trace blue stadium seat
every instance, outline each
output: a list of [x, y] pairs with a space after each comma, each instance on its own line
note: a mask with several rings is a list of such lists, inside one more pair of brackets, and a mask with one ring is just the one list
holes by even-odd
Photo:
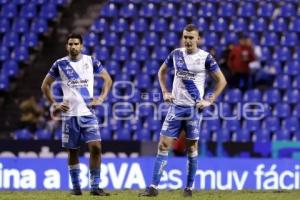
[[300, 89], [300, 76], [298, 76], [300, 75], [296, 76], [294, 80], [292, 85], [294, 89], [295, 88]]
[[233, 113], [231, 105], [228, 103], [223, 102], [219, 104], [219, 113], [220, 117], [225, 117], [227, 118], [235, 116], [233, 114]]
[[5, 33], [9, 31], [10, 29], [10, 23], [8, 19], [3, 18], [1, 19], [0, 20], [0, 33]]
[[150, 56], [149, 55], [149, 49], [147, 47], [143, 46], [138, 46], [140, 47], [135, 47], [131, 56], [131, 58], [139, 61], [144, 61], [148, 60]]
[[228, 29], [228, 25], [229, 27], [227, 20], [224, 18], [221, 17], [213, 19], [212, 24], [211, 22], [210, 30], [216, 32], [226, 32]]
[[284, 71], [286, 74], [296, 76], [300, 73], [299, 64], [300, 64], [298, 60], [290, 60], [292, 61], [288, 61], [286, 67], [285, 65]]
[[258, 129], [255, 133], [256, 138], [256, 142], [269, 142], [271, 139], [271, 134], [269, 130], [262, 128], [264, 129]]
[[223, 120], [222, 127], [224, 129], [226, 129], [230, 131], [236, 131], [240, 129], [241, 128], [240, 121], [241, 120]]
[[119, 12], [117, 6], [113, 3], [108, 3], [104, 5], [100, 11], [100, 15], [104, 17], [114, 17], [118, 16]]
[[119, 43], [119, 36], [114, 32], [109, 32], [108, 34], [108, 32], [104, 34], [104, 38], [101, 38], [100, 43], [101, 45], [106, 46], [113, 47], [117, 48]]
[[91, 27], [91, 31], [97, 33], [101, 33], [105, 32], [108, 28], [108, 26], [109, 28], [108, 23], [106, 19], [102, 17], [101, 17], [97, 19], [96, 19]]
[[147, 123], [147, 129], [151, 130], [152, 131], [160, 130], [162, 126], [162, 124], [161, 120], [155, 119], [154, 120], [154, 116], [150, 116], [152, 117], [148, 117], [146, 121]]
[[147, 60], [145, 64], [144, 63], [145, 69], [144, 71], [146, 71], [144, 72], [150, 75], [156, 75], [159, 69], [160, 65], [160, 63], [156, 60]]
[[296, 104], [300, 102], [300, 93], [298, 89], [293, 89], [291, 90], [287, 90], [283, 97], [283, 101], [290, 104]]
[[289, 31], [291, 31], [299, 33], [300, 31], [300, 18], [296, 17], [297, 18], [290, 18]]
[[131, 75], [135, 75], [140, 74], [140, 70], [141, 72], [140, 67], [141, 69], [139, 62], [138, 62], [135, 60], [128, 60], [130, 61], [126, 61], [124, 65], [125, 68], [124, 69], [126, 73], [126, 74]]
[[37, 34], [33, 32], [29, 32], [25, 33], [21, 39], [21, 45], [23, 45], [27, 47], [33, 48], [37, 47], [39, 43], [39, 39]]
[[135, 136], [138, 141], [151, 141], [151, 134], [150, 130], [143, 128], [144, 129], [139, 129], [135, 131]]
[[34, 19], [31, 24], [31, 31], [35, 32], [36, 33], [43, 34], [47, 32], [48, 30], [48, 24], [47, 20], [40, 18], [34, 18]]
[[235, 32], [227, 31], [224, 35], [224, 39], [225, 45], [232, 44], [236, 44], [238, 41], [238, 37], [236, 33]]
[[202, 17], [197, 17], [193, 23], [196, 25], [199, 31], [204, 31], [208, 30], [209, 25], [206, 18]]
[[275, 139], [278, 140], [290, 140], [291, 138], [291, 134], [289, 130], [285, 129], [278, 129], [277, 131], [276, 129], [274, 136], [275, 134]]
[[273, 115], [278, 117], [281, 118], [285, 118], [290, 116], [291, 114], [291, 109], [289, 104], [285, 103], [280, 103], [276, 104], [274, 108]]
[[112, 137], [113, 135], [111, 130], [107, 125], [106, 127], [100, 128], [100, 129], [101, 140], [108, 141], [106, 140], [110, 140], [114, 139]]
[[1, 73], [0, 76], [0, 91], [8, 91], [9, 87], [9, 80], [8, 76]]
[[3, 61], [1, 62], [8, 60], [10, 56], [10, 52], [8, 48], [2, 45], [0, 48], [0, 61]]
[[150, 26], [149, 30], [153, 32], [163, 32], [161, 33], [165, 32], [165, 29], [166, 31], [168, 27], [168, 23], [166, 19], [164, 18], [156, 18], [158, 19], [153, 19], [150, 25]]
[[247, 130], [250, 131], [256, 131], [260, 129], [261, 127], [260, 120], [254, 120], [250, 119], [248, 120], [244, 120], [242, 124], [242, 128]]
[[251, 142], [251, 135], [249, 131], [250, 130], [244, 129], [240, 129], [236, 131], [236, 137], [237, 135], [236, 140], [238, 142]]
[[270, 2], [261, 2], [260, 6], [259, 7], [257, 12], [258, 16], [259, 16], [263, 17], [268, 18], [272, 17], [275, 7], [274, 3]]
[[261, 43], [261, 45], [274, 47], [278, 45], [279, 43], [279, 35], [277, 33], [273, 32], [265, 32], [265, 33], [262, 38]]
[[128, 31], [129, 27], [128, 23], [125, 18], [115, 18], [110, 26], [110, 30], [117, 33], [122, 33], [126, 31]]
[[280, 8], [280, 16], [290, 18], [288, 17], [292, 17], [297, 16], [297, 9], [296, 11], [297, 6], [295, 4], [291, 3], [284, 3]]
[[178, 12], [176, 7], [175, 4], [174, 4], [170, 2], [164, 4], [162, 4], [159, 10], [159, 16], [163, 17], [164, 18], [170, 18], [176, 16], [177, 16]]
[[106, 60], [110, 58], [111, 54], [109, 48], [105, 46], [96, 46], [94, 50], [93, 56], [97, 59], [100, 60]]
[[37, 16], [37, 7], [35, 3], [32, 2], [30, 3], [23, 5], [20, 11], [20, 17], [28, 19], [32, 19]]
[[152, 59], [159, 60], [161, 62], [163, 62], [167, 57], [170, 52], [168, 48], [164, 46], [162, 46], [164, 47], [156, 46], [151, 56]]
[[231, 140], [231, 138], [230, 131], [226, 129], [220, 129], [216, 131], [217, 137], [217, 141], [220, 142], [230, 142]]
[[98, 34], [91, 32], [88, 33], [83, 36], [83, 44], [86, 46], [90, 47], [94, 47], [98, 45], [99, 43], [99, 39]]
[[300, 45], [299, 44], [299, 39], [297, 33], [293, 32], [288, 32], [286, 33], [282, 36], [282, 38], [280, 44], [284, 46], [292, 47]]
[[209, 130], [202, 128], [200, 131], [199, 140], [200, 142], [204, 142], [211, 141], [211, 134]]
[[138, 12], [137, 9], [137, 5], [133, 3], [125, 3], [123, 4], [122, 5], [122, 6], [119, 12], [119, 14], [121, 17], [130, 18], [134, 18], [136, 17]]
[[239, 17], [239, 18], [234, 19], [231, 26], [230, 26], [229, 30], [237, 32], [247, 32], [248, 30], [249, 25], [248, 24], [245, 18], [243, 18]]
[[142, 37], [141, 43], [142, 45], [150, 47], [148, 46], [151, 46], [152, 47], [157, 45], [159, 42], [159, 38], [156, 32], [147, 32], [146, 34], [145, 32], [143, 39]]
[[130, 28], [130, 31], [141, 33], [147, 32], [148, 30], [148, 25], [149, 27], [147, 20], [144, 18], [135, 18], [131, 24], [129, 28]]
[[277, 47], [275, 50], [275, 51], [273, 55], [273, 59], [276, 60], [283, 61], [287, 61], [291, 60], [292, 56], [291, 53], [291, 49], [288, 47]]
[[139, 15], [143, 17], [152, 18], [153, 16], [157, 16], [158, 15], [157, 6], [153, 3], [146, 3], [141, 5], [143, 6], [140, 9]]
[[292, 116], [293, 117], [289, 117], [283, 120], [282, 123], [282, 128], [283, 128], [291, 132], [295, 132], [299, 130], [299, 122], [298, 117]]
[[225, 102], [232, 103], [237, 103], [241, 102], [242, 98], [242, 96], [241, 91], [237, 88], [235, 89], [231, 89], [226, 92], [224, 98]]
[[124, 61], [128, 60], [129, 56], [129, 54], [128, 50], [125, 46], [122, 46], [115, 48], [113, 53], [112, 55], [112, 59], [119, 61]]
[[48, 20], [52, 20], [58, 16], [58, 13], [56, 5], [51, 3], [46, 3], [48, 4], [43, 4], [40, 11], [39, 16]]
[[20, 43], [19, 34], [15, 32], [6, 32], [8, 33], [4, 33], [6, 34], [4, 35], [2, 44], [8, 47], [17, 47], [19, 44]]
[[201, 8], [200, 8], [198, 12], [198, 16], [211, 17], [217, 16], [217, 10], [215, 4], [211, 3], [213, 2], [210, 2], [203, 4]]
[[108, 70], [109, 74], [114, 75], [115, 75], [121, 71], [119, 62], [114, 60], [112, 60], [108, 61], [105, 65], [105, 68]]
[[220, 39], [218, 35], [216, 34], [218, 33], [213, 32], [209, 32], [208, 34], [208, 32], [204, 34], [204, 42], [206, 46], [218, 46], [220, 41]]
[[299, 104], [295, 105], [295, 106], [292, 112], [293, 116], [295, 116], [299, 118], [300, 118], [300, 104]]
[[277, 17], [279, 18], [275, 18], [274, 21], [273, 19], [269, 26], [269, 30], [271, 31], [280, 32], [285, 32], [287, 29], [287, 23], [286, 19], [282, 17]]
[[123, 129], [122, 124], [123, 123], [119, 120], [113, 118], [109, 118], [108, 123], [108, 125], [107, 126], [111, 128], [112, 131], [118, 131], [122, 129]]
[[32, 134], [28, 129], [24, 128], [25, 129], [20, 129], [15, 131], [14, 135], [14, 139], [19, 140], [28, 140], [33, 139], [33, 135]]
[[164, 36], [161, 38], [160, 44], [163, 46], [169, 47], [173, 48], [179, 46], [179, 35], [175, 32], [166, 32], [162, 35]]
[[260, 37], [258, 33], [254, 32], [249, 32], [248, 35], [248, 37], [252, 40], [254, 44], [260, 44]]
[[279, 90], [277, 89], [271, 88], [273, 89], [270, 89], [266, 90], [263, 96], [263, 101], [269, 104], [274, 104], [278, 102], [281, 102], [281, 95]]
[[45, 129], [41, 129], [37, 130], [34, 134], [34, 138], [38, 140], [48, 140], [52, 139], [52, 133]]
[[291, 87], [291, 84], [290, 79], [288, 75], [277, 75], [277, 76], [274, 81], [273, 85], [275, 88], [282, 89], [287, 89]]
[[197, 5], [190, 2], [188, 2], [180, 6], [179, 10], [178, 11], [178, 15], [182, 17], [192, 17], [196, 16], [196, 6], [194, 5]]
[[129, 140], [127, 141], [131, 140], [131, 131], [128, 129], [124, 129], [122, 128], [120, 129], [115, 132], [115, 136], [116, 136], [115, 140], [121, 140], [119, 141], [125, 140]]
[[153, 116], [154, 110], [153, 106], [150, 102], [149, 104], [147, 103], [145, 104], [140, 104], [137, 108], [137, 115], [139, 118], [144, 117]]
[[244, 17], [248, 17], [257, 16], [256, 13], [256, 9], [254, 3], [250, 2], [246, 2], [248, 3], [241, 3], [240, 5], [240, 9], [238, 9], [238, 15]]
[[245, 91], [243, 98], [243, 101], [246, 102], [258, 102], [258, 103], [262, 101], [262, 96], [261, 92], [257, 89], [253, 89]]
[[136, 84], [139, 89], [145, 89], [149, 88], [149, 87], [151, 84], [151, 80], [148, 74], [140, 74], [137, 78], [137, 80]]
[[169, 31], [173, 31], [179, 33], [181, 33], [183, 29], [187, 24], [187, 22], [185, 18], [181, 18], [177, 19], [173, 18], [175, 19], [172, 19], [169, 25]]
[[1, 72], [2, 70], [1, 74], [4, 74], [8, 76], [9, 77], [16, 77], [19, 73], [19, 68], [18, 63], [14, 60], [7, 60], [3, 63], [2, 67]]
[[221, 2], [219, 8], [218, 12], [218, 16], [223, 17], [229, 17], [236, 16], [236, 9], [237, 11], [235, 4], [232, 2]]
[[251, 22], [249, 26], [249, 30], [251, 31], [258, 32], [265, 32], [267, 30], [268, 26], [267, 19], [262, 17], [257, 17], [259, 18], [254, 18]]
[[54, 131], [54, 140], [61, 140], [62, 136], [62, 130], [63, 129], [59, 128], [58, 129]]
[[265, 129], [269, 131], [275, 131], [279, 129], [280, 127], [280, 122], [278, 118], [276, 117], [271, 116], [266, 118], [265, 118], [262, 123], [262, 129]]
[[28, 61], [29, 57], [29, 53], [27, 47], [25, 46], [20, 46], [15, 48], [13, 49], [15, 50], [13, 50], [11, 58], [12, 58], [18, 61], [24, 62]]
[[15, 3], [11, 2], [10, 3], [6, 3], [4, 6], [3, 4], [0, 15], [2, 17], [11, 19], [17, 17], [15, 16], [19, 16], [18, 15], [17, 5]]

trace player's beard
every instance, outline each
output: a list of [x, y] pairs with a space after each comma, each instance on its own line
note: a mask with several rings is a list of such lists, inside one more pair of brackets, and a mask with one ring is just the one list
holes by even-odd
[[70, 56], [74, 58], [78, 56], [79, 55], [79, 51], [75, 50], [70, 50]]

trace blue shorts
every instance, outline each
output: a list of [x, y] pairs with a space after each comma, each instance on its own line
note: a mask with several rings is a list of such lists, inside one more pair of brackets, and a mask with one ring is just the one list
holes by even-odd
[[62, 120], [62, 147], [70, 149], [78, 149], [82, 140], [87, 143], [93, 141], [101, 141], [101, 139], [99, 129], [98, 121], [95, 115], [90, 115], [86, 116], [64, 116]]
[[169, 108], [161, 130], [161, 135], [168, 136], [166, 137], [178, 138], [179, 134], [180, 134], [181, 130], [185, 130], [186, 136], [187, 139], [194, 140], [199, 140], [201, 121], [202, 123], [202, 113], [198, 111], [199, 110], [194, 107], [181, 106], [173, 104], [169, 107]]

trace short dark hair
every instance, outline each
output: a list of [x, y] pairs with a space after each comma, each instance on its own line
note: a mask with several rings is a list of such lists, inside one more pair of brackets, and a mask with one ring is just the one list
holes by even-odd
[[72, 39], [76, 38], [74, 39], [79, 39], [79, 40], [82, 45], [83, 41], [81, 34], [77, 33], [71, 33], [67, 36], [66, 43], [68, 43], [68, 40], [72, 38]]
[[189, 24], [185, 26], [184, 29], [185, 30], [189, 32], [194, 31], [198, 32], [199, 36], [202, 37], [202, 33], [200, 33], [197, 26], [193, 24]]

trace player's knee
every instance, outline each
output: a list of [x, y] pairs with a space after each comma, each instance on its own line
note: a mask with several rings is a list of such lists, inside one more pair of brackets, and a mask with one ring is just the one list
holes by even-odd
[[168, 143], [164, 142], [160, 142], [158, 148], [160, 151], [168, 151], [169, 147]]
[[95, 155], [100, 155], [101, 151], [101, 147], [99, 146], [93, 145], [95, 146], [91, 146], [90, 149], [90, 154]]

